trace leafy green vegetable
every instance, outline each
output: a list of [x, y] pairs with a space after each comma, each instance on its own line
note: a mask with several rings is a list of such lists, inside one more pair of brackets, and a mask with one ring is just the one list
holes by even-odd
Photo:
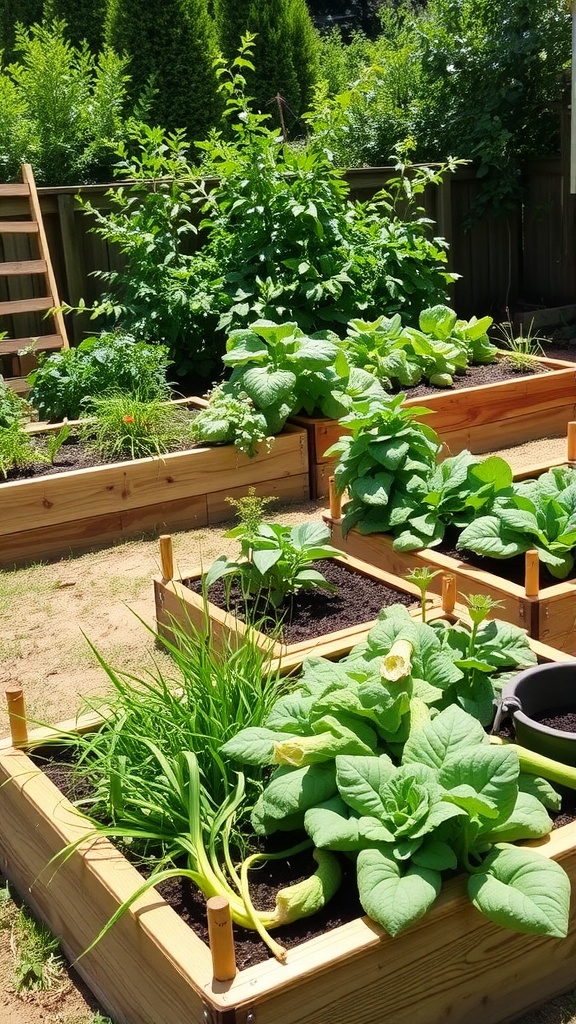
[[533, 548], [537, 550], [540, 558], [553, 576], [562, 579], [570, 574], [574, 565], [573, 550], [576, 546], [576, 471], [570, 467], [555, 467], [536, 479], [514, 484], [509, 494], [497, 501], [492, 514], [479, 516], [464, 529], [458, 540], [458, 548], [472, 550], [478, 554], [500, 559], [514, 556]]

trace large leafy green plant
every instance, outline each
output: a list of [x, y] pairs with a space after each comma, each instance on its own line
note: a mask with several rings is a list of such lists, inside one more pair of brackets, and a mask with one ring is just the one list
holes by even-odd
[[512, 473], [509, 465], [498, 457], [476, 458], [467, 451], [436, 464], [441, 448], [439, 438], [431, 428], [414, 420], [428, 411], [424, 408], [403, 409], [405, 394], [355, 403], [353, 410], [339, 421], [352, 431], [329, 448], [326, 454], [339, 456], [334, 473], [337, 493], [347, 491], [350, 499], [344, 504], [342, 525], [345, 534], [354, 526], [363, 534], [379, 532], [392, 534], [397, 550], [410, 550], [440, 545], [448, 527], [464, 527], [483, 511], [489, 512], [512, 491]]
[[319, 332], [308, 336], [294, 323], [277, 324], [269, 321], [255, 321], [250, 328], [234, 330], [228, 339], [223, 362], [232, 370], [230, 378], [212, 392], [207, 409], [201, 411], [194, 421], [194, 434], [199, 441], [210, 443], [234, 442], [242, 450], [252, 455], [256, 443], [266, 436], [278, 433], [289, 415], [303, 411], [310, 414], [315, 410], [327, 416], [337, 418], [351, 409], [355, 401], [370, 396], [385, 397], [382, 388], [371, 374], [359, 368], [350, 368], [336, 336], [330, 332]]
[[[226, 102], [221, 129], [196, 145], [202, 155], [202, 177], [190, 168], [182, 135], [164, 136], [160, 129], [135, 131], [129, 145], [121, 148], [121, 172], [138, 181], [129, 191], [111, 194], [114, 212], [102, 215], [89, 207], [102, 237], [119, 245], [127, 260], [126, 270], [106, 277], [112, 288], [95, 309], [147, 339], [153, 336], [169, 345], [180, 374], [192, 372], [206, 377], [214, 368], [223, 343], [223, 332], [250, 325], [254, 320], [293, 321], [305, 332], [336, 327], [365, 311], [369, 317], [403, 310], [414, 325], [422, 307], [446, 300], [446, 289], [455, 276], [447, 271], [445, 242], [430, 237], [430, 224], [415, 201], [426, 186], [440, 181], [445, 168], [413, 169], [402, 163], [394, 181], [368, 205], [350, 202], [348, 186], [319, 133], [311, 138], [305, 149], [289, 147], [280, 132], [269, 127], [267, 116], [255, 113], [246, 94], [245, 70], [251, 70], [252, 37], [248, 35], [231, 67], [219, 60], [218, 73]], [[188, 237], [193, 229], [189, 216], [192, 203], [199, 213], [201, 232], [193, 251]]]
[[563, 579], [572, 572], [574, 565], [574, 550], [576, 546], [576, 471], [570, 467], [555, 467], [533, 480], [515, 483], [508, 496], [499, 501], [492, 514], [480, 516], [472, 521], [459, 536], [458, 548], [471, 550], [479, 554], [498, 559], [505, 559], [532, 549], [537, 550], [541, 560], [553, 576]]
[[[473, 904], [492, 921], [518, 930], [558, 936], [566, 935], [570, 885], [561, 867], [532, 850], [513, 848], [509, 842], [545, 835], [552, 826], [545, 807], [559, 807], [559, 798], [547, 783], [521, 775], [516, 749], [491, 745], [479, 721], [451, 702], [436, 714], [430, 714], [429, 703], [442, 703], [445, 691], [462, 676], [460, 643], [446, 644], [427, 626], [392, 610], [376, 628], [385, 628], [379, 657], [365, 659], [365, 650], [335, 665], [320, 659], [308, 659], [297, 689], [279, 699], [262, 726], [243, 730], [223, 746], [227, 755], [250, 764], [276, 766], [251, 816], [256, 831], [265, 834], [288, 828], [305, 828], [318, 848], [344, 852], [355, 859], [360, 900], [367, 913], [394, 936], [426, 913], [441, 890], [443, 873], [458, 868], [469, 873], [468, 891]], [[518, 635], [505, 646], [518, 644]]]
[[403, 327], [399, 312], [390, 318], [382, 316], [372, 322], [354, 319], [350, 322], [344, 344], [347, 356], [352, 365], [361, 366], [374, 372], [386, 388], [399, 385], [403, 387], [417, 385], [423, 377], [435, 386], [450, 387], [453, 383], [453, 374], [463, 372], [470, 363], [489, 362], [495, 359], [497, 349], [489, 342], [486, 332], [492, 321], [488, 316], [479, 321], [474, 318], [470, 321], [458, 320], [456, 314], [446, 306], [438, 305], [420, 312], [419, 327]]
[[340, 420], [351, 431], [350, 435], [341, 437], [325, 454], [339, 456], [334, 473], [337, 493], [342, 494], [347, 489], [350, 499], [344, 506], [343, 527], [345, 532], [357, 524], [362, 532], [386, 532], [406, 524], [419, 513], [421, 495], [426, 493], [429, 476], [433, 472], [441, 446], [437, 435], [430, 427], [415, 421], [415, 416], [427, 412], [419, 408], [408, 410], [402, 407], [405, 394], [356, 402], [351, 412]]

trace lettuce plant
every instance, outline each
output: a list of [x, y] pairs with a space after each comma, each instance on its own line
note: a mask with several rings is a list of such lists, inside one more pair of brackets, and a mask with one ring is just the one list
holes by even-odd
[[374, 372], [385, 388], [414, 386], [424, 378], [435, 386], [450, 387], [453, 383], [453, 374], [464, 372], [469, 363], [490, 362], [496, 358], [496, 348], [489, 342], [486, 332], [492, 321], [488, 316], [479, 321], [474, 318], [470, 321], [458, 320], [456, 314], [446, 306], [438, 305], [420, 312], [419, 329], [409, 326], [402, 326], [401, 315], [397, 313], [389, 318], [382, 316], [370, 323], [356, 318], [349, 323], [345, 349], [352, 365], [361, 366]]
[[[522, 775], [515, 748], [492, 745], [479, 721], [453, 702], [435, 711], [473, 662], [480, 666], [482, 661], [457, 639], [452, 647], [429, 626], [392, 611], [375, 628], [387, 635], [373, 658], [374, 634], [365, 647], [336, 665], [319, 658], [308, 659], [297, 688], [277, 701], [261, 727], [244, 729], [223, 746], [224, 755], [254, 765], [275, 767], [252, 813], [253, 827], [263, 835], [286, 829], [305, 829], [318, 849], [342, 852], [356, 860], [358, 889], [364, 910], [393, 936], [423, 916], [441, 891], [443, 872], [459, 869], [469, 872], [468, 893], [474, 905], [491, 920], [516, 930], [561, 937], [568, 931], [569, 881], [562, 868], [533, 850], [513, 848], [509, 843], [546, 835], [552, 827], [546, 809], [559, 807], [559, 797], [546, 782]], [[518, 635], [503, 644], [493, 641], [487, 626], [484, 649], [496, 654], [519, 643]]]
[[508, 497], [498, 502], [493, 513], [477, 517], [463, 530], [458, 540], [458, 548], [471, 550], [481, 555], [499, 559], [509, 558], [535, 548], [540, 558], [554, 577], [562, 579], [570, 574], [574, 566], [573, 550], [576, 546], [576, 471], [570, 467], [555, 467], [536, 479], [514, 484]]

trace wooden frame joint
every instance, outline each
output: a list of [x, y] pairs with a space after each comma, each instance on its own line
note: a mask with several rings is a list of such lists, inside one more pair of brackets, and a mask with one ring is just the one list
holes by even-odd
[[224, 1010], [218, 1010], [209, 1004], [204, 1004], [204, 1024], [257, 1024], [257, 1018], [256, 1013], [253, 1007], [235, 1008]]

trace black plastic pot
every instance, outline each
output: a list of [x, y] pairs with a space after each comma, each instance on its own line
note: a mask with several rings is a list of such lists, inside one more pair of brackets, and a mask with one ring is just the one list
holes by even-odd
[[534, 666], [518, 674], [503, 687], [501, 708], [502, 714], [511, 714], [517, 742], [521, 745], [568, 765], [576, 766], [576, 734], [554, 729], [542, 724], [537, 719], [551, 715], [576, 711], [576, 661], [553, 663]]

